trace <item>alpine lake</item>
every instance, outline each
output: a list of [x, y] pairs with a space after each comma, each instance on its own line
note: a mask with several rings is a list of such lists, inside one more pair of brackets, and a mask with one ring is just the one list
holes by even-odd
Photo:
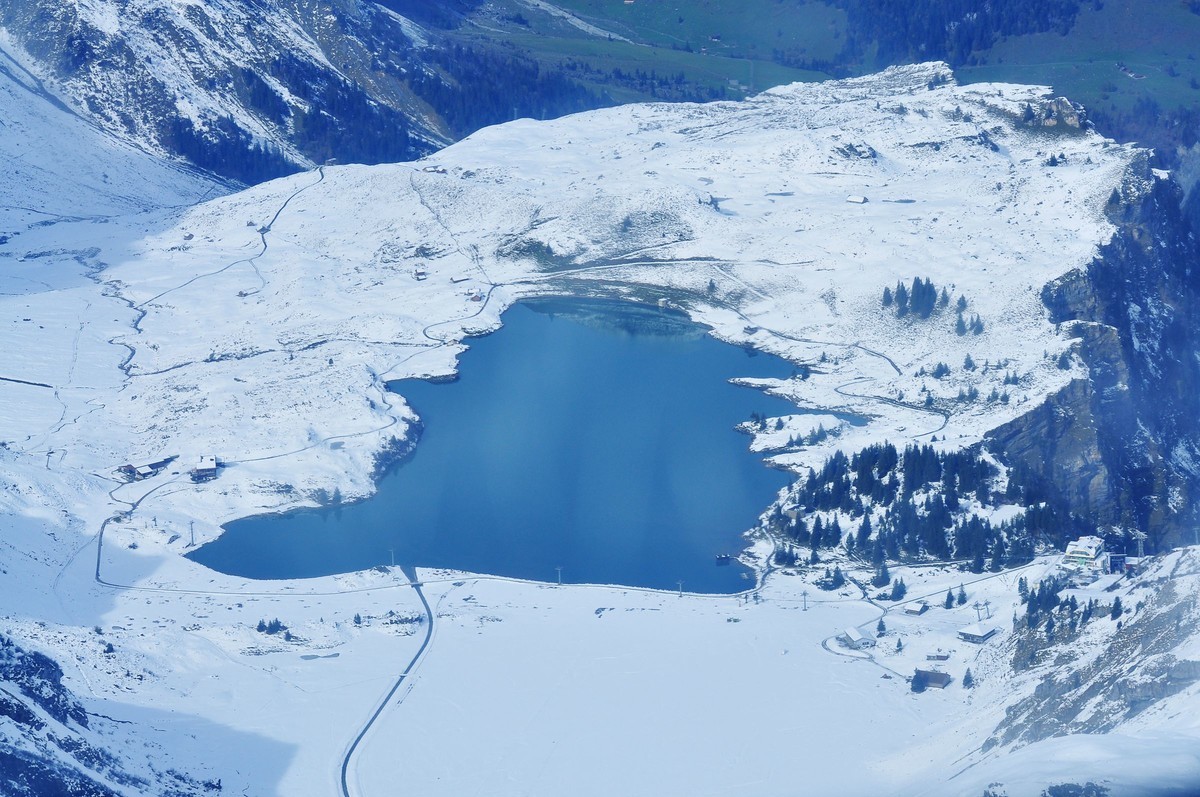
[[682, 314], [645, 305], [608, 300], [542, 299], [519, 302], [504, 313], [500, 330], [471, 340], [453, 381], [402, 380], [388, 383], [419, 415], [424, 429], [415, 450], [380, 477], [375, 495], [358, 502], [241, 519], [227, 525], [221, 537], [189, 554], [192, 559], [222, 573], [259, 579], [288, 579], [329, 575], [391, 564], [457, 570], [548, 582], [599, 583], [703, 593], [734, 593], [753, 587], [753, 574], [735, 559], [747, 543], [743, 535], [792, 477], [748, 450], [750, 438], [734, 428], [757, 412], [765, 417], [799, 413], [795, 405], [730, 379], [792, 376], [795, 367], [782, 359], [720, 342]]

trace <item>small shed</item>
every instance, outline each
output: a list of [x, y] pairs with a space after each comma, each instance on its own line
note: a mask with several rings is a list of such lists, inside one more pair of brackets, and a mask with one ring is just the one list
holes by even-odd
[[947, 673], [936, 670], [927, 670], [918, 668], [915, 671], [913, 679], [914, 683], [921, 680], [926, 688], [930, 687], [942, 689], [946, 688], [952, 681], [951, 676]]
[[860, 204], [864, 204], [868, 201], [866, 196], [860, 195], [849, 195], [846, 199], [847, 203]]
[[977, 644], [982, 644], [999, 632], [999, 629], [993, 626], [986, 626], [981, 623], [975, 623], [959, 630], [957, 633], [960, 639]]
[[946, 661], [950, 659], [950, 653], [938, 652], [926, 654], [926, 661]]
[[910, 603], [905, 606], [904, 611], [906, 615], [918, 616], [923, 614], [929, 607], [927, 603], [922, 600], [914, 603]]
[[876, 646], [876, 639], [867, 634], [862, 633], [861, 630], [855, 627], [848, 627], [838, 636], [838, 640], [847, 647], [857, 650]]

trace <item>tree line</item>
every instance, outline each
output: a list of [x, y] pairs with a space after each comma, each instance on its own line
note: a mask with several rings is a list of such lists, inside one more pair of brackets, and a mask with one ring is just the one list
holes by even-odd
[[[788, 548], [777, 557], [777, 564], [819, 563], [822, 549], [841, 547], [849, 554], [871, 563], [878, 573], [886, 571], [886, 563], [907, 560], [961, 560], [971, 572], [996, 571], [1032, 561], [1038, 542], [1060, 547], [1083, 531], [1093, 532], [1079, 518], [1059, 510], [1038, 485], [1026, 483], [1023, 468], [1010, 467], [1004, 491], [993, 488], [998, 469], [976, 448], [944, 453], [927, 444], [911, 444], [901, 449], [888, 442], [868, 446], [851, 457], [838, 450], [796, 483], [793, 495], [796, 505], [794, 518], [779, 511], [775, 520]], [[1011, 503], [1026, 507], [1022, 513], [997, 525], [980, 514], [978, 510]], [[842, 518], [847, 516], [858, 522], [844, 529]], [[808, 547], [807, 557], [791, 549]]]

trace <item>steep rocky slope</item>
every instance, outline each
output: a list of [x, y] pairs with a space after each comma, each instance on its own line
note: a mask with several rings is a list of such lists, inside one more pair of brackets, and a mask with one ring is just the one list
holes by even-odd
[[1200, 373], [1194, 353], [1200, 346], [1197, 275], [1200, 258], [1196, 232], [1181, 208], [1182, 194], [1176, 185], [1143, 172], [1111, 195], [1107, 210], [1119, 231], [1087, 267], [1074, 270], [1045, 288], [1043, 295], [1054, 322], [1063, 324], [1078, 341], [1078, 352], [1088, 367], [1088, 374], [1047, 399], [1045, 406], [991, 433], [996, 448], [1029, 471], [1044, 494], [1081, 519], [1081, 525], [1119, 537], [1135, 529], [1149, 533], [1152, 547], [1194, 542], [1200, 455]]
[[86, 710], [73, 693], [63, 683], [63, 672], [57, 663], [41, 653], [27, 650], [0, 634], [0, 791], [12, 797], [46, 797], [50, 795], [71, 795], [75, 797], [121, 797], [125, 795], [166, 795], [188, 797], [221, 793], [220, 779], [201, 781], [172, 768], [162, 749], [142, 736], [138, 728], [123, 727], [109, 717]]
[[555, 115], [603, 104], [602, 98], [553, 70], [543, 70], [515, 52], [464, 49], [376, 3], [363, 0], [246, 2], [242, 0], [207, 0], [183, 4], [159, 0], [104, 0], [97, 2], [40, 0], [0, 5], [0, 50], [19, 62], [79, 115], [153, 152], [182, 157], [201, 168], [245, 182], [256, 182], [334, 159], [344, 162], [376, 163], [409, 160], [428, 153], [481, 126], [523, 115]]
[[416, 27], [373, 4], [347, 0], [331, 6], [304, 2], [246, 3], [235, 0], [180, 4], [155, 0], [114, 0], [110, 2], [42, 2], [7, 4], [0, 8], [0, 25], [7, 50], [80, 114], [157, 152], [182, 155], [201, 167], [253, 181], [272, 176], [340, 154], [345, 160], [405, 160], [447, 142], [436, 120], [404, 85], [405, 58], [415, 47]]

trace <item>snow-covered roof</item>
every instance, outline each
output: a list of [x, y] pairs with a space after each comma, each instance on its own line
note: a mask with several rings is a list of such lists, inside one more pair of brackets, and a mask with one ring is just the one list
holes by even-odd
[[1104, 544], [1101, 538], [1094, 536], [1084, 536], [1068, 544], [1065, 554], [1066, 556], [1077, 555], [1084, 555], [1090, 558], [1094, 558], [1102, 552], [1104, 548]]
[[979, 622], [959, 629], [958, 634], [964, 636], [986, 638], [1000, 631], [997, 627]]

